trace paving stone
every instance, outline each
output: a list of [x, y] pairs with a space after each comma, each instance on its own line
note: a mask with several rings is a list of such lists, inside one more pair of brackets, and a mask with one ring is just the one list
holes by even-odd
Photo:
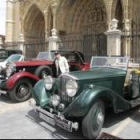
[[[38, 117], [38, 114], [32, 110], [33, 109], [29, 106], [28, 101], [23, 103], [17, 104], [12, 103], [8, 98], [3, 97], [1, 98], [0, 99], [0, 139], [75, 139], [85, 139], [80, 130], [77, 132], [72, 133], [66, 132], [66, 131], [56, 127], [54, 127], [46, 123]], [[135, 138], [136, 139], [140, 138], [140, 116], [139, 107], [131, 110], [117, 115], [110, 112], [107, 112], [107, 116], [106, 116], [104, 128], [103, 127], [102, 132], [106, 132], [110, 134], [117, 130], [118, 128], [125, 127], [124, 128], [123, 130], [119, 131], [116, 133], [116, 137], [117, 136], [124, 139], [131, 139]], [[124, 127], [122, 124], [129, 118], [131, 118], [130, 122]]]

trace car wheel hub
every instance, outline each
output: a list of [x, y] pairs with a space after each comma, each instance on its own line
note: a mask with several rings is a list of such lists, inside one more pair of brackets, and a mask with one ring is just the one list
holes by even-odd
[[28, 91], [28, 87], [24, 86], [21, 86], [19, 89], [19, 94], [20, 96], [24, 96], [27, 95]]
[[44, 79], [48, 76], [47, 72], [44, 71], [42, 74], [42, 78], [44, 78]]
[[104, 116], [102, 112], [100, 111], [97, 116], [97, 123], [98, 125], [102, 124], [104, 120]]

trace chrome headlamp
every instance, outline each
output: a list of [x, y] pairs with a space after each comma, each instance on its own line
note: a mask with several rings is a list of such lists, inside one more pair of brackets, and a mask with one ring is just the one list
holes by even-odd
[[78, 86], [77, 82], [73, 80], [69, 80], [66, 84], [66, 91], [69, 97], [74, 97], [76, 94], [78, 90]]
[[50, 100], [52, 105], [55, 107], [57, 107], [60, 103], [61, 100], [59, 96], [57, 95], [53, 95]]
[[15, 65], [13, 64], [9, 64], [11, 65], [7, 65], [6, 70], [6, 76], [9, 77], [10, 77], [13, 72], [16, 71]]
[[53, 86], [54, 81], [52, 77], [51, 76], [47, 76], [45, 79], [45, 86], [46, 90], [51, 90]]

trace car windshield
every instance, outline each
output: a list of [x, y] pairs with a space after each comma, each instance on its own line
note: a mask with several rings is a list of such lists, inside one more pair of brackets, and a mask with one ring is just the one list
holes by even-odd
[[53, 61], [55, 58], [54, 52], [40, 52], [37, 57], [36, 59], [39, 60], [49, 60]]
[[5, 62], [9, 63], [19, 61], [21, 59], [22, 55], [16, 54], [14, 55], [12, 55], [5, 60]]
[[127, 70], [128, 65], [129, 61], [129, 58], [127, 57], [92, 57], [91, 62], [91, 66], [90, 64], [91, 68], [98, 67], [103, 67], [116, 68], [120, 69]]

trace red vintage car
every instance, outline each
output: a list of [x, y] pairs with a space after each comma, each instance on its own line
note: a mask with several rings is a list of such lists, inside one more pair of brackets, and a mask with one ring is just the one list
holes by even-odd
[[[50, 51], [52, 52], [40, 52], [35, 60], [26, 61], [22, 62], [17, 62], [7, 65], [5, 73], [0, 75], [1, 80], [0, 81], [0, 94], [8, 94], [13, 101], [16, 102], [22, 102], [28, 100], [31, 96], [31, 92], [34, 85], [41, 79], [49, 75], [55, 77], [56, 77], [56, 70], [54, 62], [55, 57], [54, 56], [55, 51]], [[73, 51], [60, 51], [61, 55], [66, 57], [70, 66], [70, 71], [87, 70], [89, 69], [90, 65], [87, 63], [85, 63], [84, 56], [81, 52]]]

